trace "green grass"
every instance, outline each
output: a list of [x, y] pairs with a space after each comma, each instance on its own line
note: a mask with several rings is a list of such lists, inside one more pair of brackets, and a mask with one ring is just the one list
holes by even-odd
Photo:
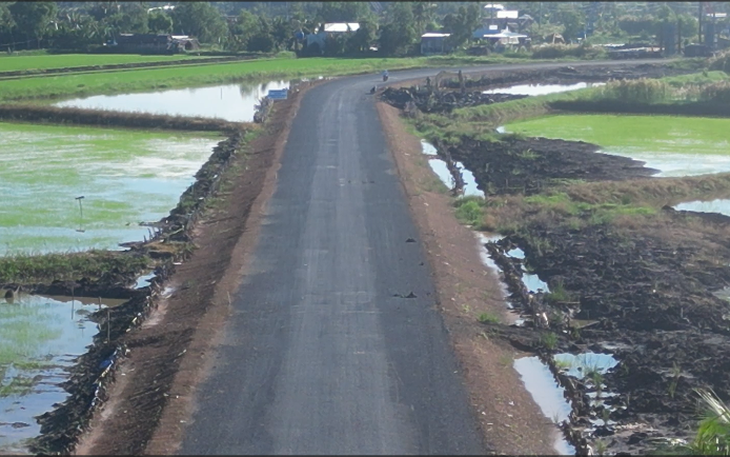
[[484, 210], [485, 202], [483, 198], [479, 197], [461, 197], [454, 201], [454, 205], [456, 208], [455, 214], [457, 219], [464, 224], [473, 226], [477, 228], [481, 227], [484, 216]]
[[480, 323], [484, 323], [495, 324], [499, 323], [500, 321], [499, 317], [491, 313], [484, 312], [486, 313], [480, 313], [477, 319]]
[[40, 255], [16, 254], [0, 257], [0, 283], [21, 283], [25, 284], [42, 283], [49, 283], [56, 281], [76, 280], [85, 276], [95, 281], [101, 273], [108, 271], [115, 271], [132, 275], [141, 271], [148, 267], [148, 258], [141, 256], [135, 256], [124, 253], [112, 252], [100, 250], [92, 250], [78, 253], [51, 253]]
[[58, 68], [67, 68], [100, 65], [158, 62], [186, 61], [206, 58], [204, 57], [185, 55], [149, 55], [127, 54], [57, 54], [35, 55], [10, 55], [3, 53], [0, 57], [0, 72], [28, 70], [40, 70]]
[[552, 115], [510, 123], [505, 126], [506, 130], [529, 136], [539, 136], [577, 141], [584, 141], [600, 145], [607, 153], [618, 152], [630, 153], [642, 150], [654, 151], [665, 154], [718, 155], [726, 155], [730, 153], [727, 133], [730, 129], [730, 119], [656, 115], [650, 116], [590, 114]]
[[386, 68], [391, 70], [422, 67], [495, 63], [510, 61], [504, 58], [444, 57], [416, 57], [412, 58], [313, 58], [302, 59], [277, 58], [219, 64], [189, 65], [177, 67], [132, 69], [52, 76], [45, 76], [3, 81], [0, 85], [0, 101], [93, 94], [138, 92], [159, 89], [200, 86], [208, 84], [255, 81], [288, 77], [309, 77], [345, 75], [363, 73], [377, 73]]
[[701, 73], [696, 73], [662, 78], [662, 80], [671, 86], [675, 87], [679, 87], [690, 84], [699, 85], [703, 85], [730, 79], [730, 75], [729, 75], [723, 71], [709, 71]]

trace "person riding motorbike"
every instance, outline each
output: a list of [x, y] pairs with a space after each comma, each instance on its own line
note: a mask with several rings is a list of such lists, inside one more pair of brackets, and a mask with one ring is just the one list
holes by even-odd
[[384, 82], [388, 80], [389, 74], [387, 69], [382, 72], [382, 77]]

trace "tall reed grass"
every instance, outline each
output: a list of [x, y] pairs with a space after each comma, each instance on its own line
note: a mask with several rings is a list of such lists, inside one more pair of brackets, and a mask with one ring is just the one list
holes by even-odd
[[634, 80], [613, 80], [608, 82], [597, 95], [601, 98], [614, 100], [629, 103], [661, 103], [671, 99], [673, 92], [670, 86], [666, 82], [654, 79], [641, 78]]
[[720, 82], [714, 83], [706, 85], [700, 88], [700, 93], [699, 98], [703, 101], [709, 101], [723, 103], [730, 103], [730, 81], [722, 81]]

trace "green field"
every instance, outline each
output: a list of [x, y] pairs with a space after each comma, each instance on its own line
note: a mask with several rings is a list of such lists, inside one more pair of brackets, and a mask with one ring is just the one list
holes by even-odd
[[531, 136], [541, 136], [594, 143], [606, 148], [642, 148], [655, 147], [667, 152], [678, 152], [698, 154], [729, 154], [727, 133], [730, 129], [730, 119], [671, 116], [601, 115], [563, 115], [549, 116], [511, 123], [505, 126], [507, 131], [525, 134]]
[[28, 55], [30, 56], [0, 54], [0, 72], [26, 70], [40, 70], [58, 68], [67, 68], [97, 65], [125, 64], [134, 63], [163, 62], [183, 61], [203, 58], [197, 56], [177, 55], [172, 56], [127, 54], [94, 54]]
[[727, 134], [730, 129], [730, 119], [674, 116], [602, 115], [558, 115], [548, 116], [510, 123], [505, 126], [506, 131], [533, 136], [588, 142], [601, 146], [602, 152], [631, 157], [647, 162], [647, 166], [662, 170], [664, 176], [682, 176], [730, 171], [730, 145]]
[[[194, 180], [194, 175], [212, 153], [212, 148], [220, 138], [216, 135], [178, 132], [148, 132], [133, 130], [0, 123], [0, 192], [3, 196], [3, 205], [0, 211], [0, 254], [18, 253], [67, 252], [91, 248], [116, 249], [119, 242], [141, 240], [148, 232], [148, 228], [139, 226], [139, 222], [157, 221], [175, 207], [181, 194]], [[84, 196], [80, 206], [76, 197]]]
[[212, 84], [295, 77], [331, 76], [364, 73], [378, 73], [384, 69], [400, 69], [421, 67], [497, 63], [509, 61], [503, 58], [484, 58], [419, 57], [415, 58], [364, 58], [360, 59], [330, 58], [308, 58], [304, 59], [276, 58], [219, 64], [189, 65], [160, 68], [148, 68], [105, 71], [99, 71], [91, 73], [44, 76], [2, 81], [0, 85], [0, 101], [81, 95], [123, 93], [169, 88], [191, 87]]

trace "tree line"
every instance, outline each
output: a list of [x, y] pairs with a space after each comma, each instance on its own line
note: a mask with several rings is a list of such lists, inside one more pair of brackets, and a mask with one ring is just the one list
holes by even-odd
[[[92, 51], [126, 33], [178, 34], [194, 36], [203, 44], [213, 49], [230, 52], [262, 52], [295, 51], [303, 56], [311, 52], [304, 37], [319, 30], [324, 23], [338, 22], [359, 23], [359, 29], [351, 33], [328, 36], [324, 49], [315, 50], [332, 56], [363, 54], [376, 47], [381, 55], [400, 56], [418, 53], [420, 37], [425, 31], [451, 33], [449, 46], [457, 50], [470, 44], [472, 32], [490, 17], [480, 2], [175, 2], [168, 4], [160, 2], [19, 2], [0, 2], [0, 49], [11, 51], [45, 48], [72, 51]], [[561, 33], [569, 40], [594, 37], [623, 39], [634, 37], [653, 38], [660, 34], [662, 24], [675, 21], [681, 28], [682, 36], [689, 39], [697, 34], [697, 2], [504, 2], [505, 8], [520, 10], [520, 15], [532, 18], [524, 32], [538, 38], [553, 33]], [[727, 10], [728, 2], [716, 2], [714, 8], [719, 11]]]

